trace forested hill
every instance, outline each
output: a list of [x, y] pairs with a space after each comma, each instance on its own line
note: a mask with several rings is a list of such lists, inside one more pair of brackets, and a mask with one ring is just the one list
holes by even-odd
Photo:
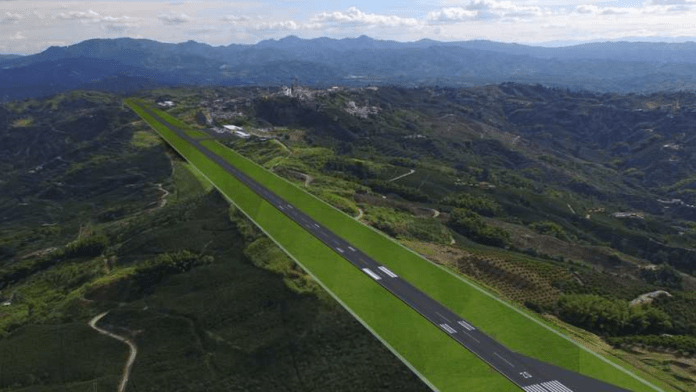
[[[696, 87], [696, 43], [647, 43], [613, 42], [588, 44], [558, 48], [537, 47], [486, 41], [442, 42], [427, 40], [405, 43], [375, 40], [365, 36], [339, 40], [324, 38], [306, 40], [291, 36], [283, 39], [262, 41], [254, 45], [212, 46], [192, 41], [176, 44], [170, 44], [140, 39], [94, 39], [66, 47], [52, 47], [38, 54], [20, 57], [0, 56], [0, 100], [9, 100], [25, 97], [49, 95], [73, 89], [94, 89], [112, 91], [141, 89], [157, 85], [270, 85], [291, 84], [296, 79], [305, 85], [320, 86], [338, 85], [473, 86], [512, 81], [599, 91], [633, 92], [682, 90]], [[43, 75], [38, 82], [35, 75]]]

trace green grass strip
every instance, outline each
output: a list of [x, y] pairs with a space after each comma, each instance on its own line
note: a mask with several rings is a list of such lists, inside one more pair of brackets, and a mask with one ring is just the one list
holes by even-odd
[[[672, 389], [649, 375], [641, 374], [641, 378], [617, 364], [619, 359], [608, 359], [580, 346], [561, 334], [551, 325], [531, 314], [504, 302], [487, 293], [477, 285], [449, 271], [426, 260], [402, 246], [395, 241], [334, 208], [289, 182], [215, 141], [203, 141], [202, 144], [245, 172], [257, 181], [355, 245], [372, 257], [378, 260], [418, 288], [472, 322], [476, 326], [515, 351], [634, 391], [666, 391]], [[424, 368], [413, 363], [428, 379], [435, 382]], [[389, 341], [397, 351], [401, 352], [394, 342]], [[268, 229], [263, 223], [259, 222], [263, 228]], [[411, 357], [404, 355], [410, 363]], [[314, 267], [308, 266], [311, 272]], [[386, 332], [379, 330], [380, 335]], [[255, 215], [251, 211], [252, 220]], [[650, 378], [649, 382], [642, 378]]]

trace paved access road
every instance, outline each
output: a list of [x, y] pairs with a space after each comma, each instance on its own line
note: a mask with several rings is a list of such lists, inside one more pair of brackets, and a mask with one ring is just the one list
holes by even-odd
[[193, 139], [152, 112], [145, 110], [153, 117], [192, 145], [260, 196], [363, 272], [384, 288], [408, 305], [441, 330], [521, 388], [527, 392], [618, 392], [626, 390], [522, 355], [512, 351], [479, 330], [473, 325], [403, 279], [378, 262], [301, 211], [248, 176], [240, 170]]

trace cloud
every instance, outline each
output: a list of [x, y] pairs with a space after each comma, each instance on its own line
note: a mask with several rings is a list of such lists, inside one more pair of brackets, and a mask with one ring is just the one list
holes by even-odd
[[692, 5], [696, 4], [696, 0], [647, 0], [646, 5], [666, 6], [675, 5]]
[[250, 20], [250, 18], [246, 16], [232, 15], [227, 15], [223, 17], [222, 16], [222, 21], [227, 22], [237, 23], [240, 22], [245, 22]]
[[500, 19], [527, 19], [552, 14], [551, 9], [533, 5], [521, 5], [515, 4], [509, 1], [485, 0], [472, 0], [467, 3], [457, 7], [450, 7], [432, 11], [427, 14], [426, 20], [430, 22], [438, 22], [442, 23], [453, 22], [459, 22], [471, 20]]
[[475, 18], [478, 14], [478, 12], [458, 7], [451, 7], [429, 12], [427, 16], [427, 20], [433, 22], [458, 22], [462, 21], [471, 20]]
[[62, 12], [54, 16], [56, 18], [66, 20], [91, 20], [96, 21], [101, 19], [100, 14], [92, 10], [85, 11], [87, 12], [79, 11]]
[[11, 40], [23, 40], [27, 38], [23, 35], [23, 33], [18, 31], [14, 36], [10, 37]]
[[158, 19], [163, 23], [167, 25], [177, 25], [187, 23], [193, 19], [191, 17], [183, 13], [177, 14], [163, 14], [158, 16]]
[[11, 23], [16, 23], [23, 19], [24, 18], [21, 14], [17, 13], [13, 13], [9, 11], [6, 11], [4, 16], [1, 20], [2, 22]]
[[290, 20], [286, 21], [282, 21], [268, 22], [260, 24], [254, 27], [257, 30], [298, 30], [303, 26], [297, 22]]
[[360, 10], [356, 7], [351, 7], [344, 11], [324, 12], [314, 15], [309, 22], [318, 23], [360, 25], [390, 27], [413, 27], [421, 24], [416, 18], [405, 18], [393, 15], [389, 15], [366, 13]]
[[635, 9], [624, 8], [614, 7], [599, 7], [595, 5], [579, 5], [574, 11], [580, 14], [591, 15], [623, 15], [628, 14], [635, 11]]

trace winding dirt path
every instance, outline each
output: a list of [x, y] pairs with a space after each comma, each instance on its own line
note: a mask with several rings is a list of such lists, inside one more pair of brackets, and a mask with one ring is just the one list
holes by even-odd
[[126, 387], [130, 376], [131, 370], [137, 355], [137, 347], [133, 341], [128, 338], [112, 333], [96, 326], [97, 322], [107, 315], [108, 311], [94, 317], [94, 318], [89, 321], [88, 325], [93, 329], [100, 333], [120, 341], [128, 345], [130, 350], [129, 358], [124, 366], [121, 380], [119, 384], [118, 392], [125, 392]]
[[415, 173], [415, 171], [414, 169], [410, 169], [410, 172], [400, 175], [389, 180], [387, 181], [392, 182]]
[[360, 208], [358, 208], [359, 212], [358, 216], [356, 217], [354, 217], [354, 219], [359, 220], [363, 217], [364, 213], [364, 211]]
[[156, 185], [159, 191], [163, 192], [159, 199], [157, 208], [163, 208], [167, 203], [167, 197], [169, 196], [170, 192], [163, 188], [162, 183], [158, 183], [154, 185]]

